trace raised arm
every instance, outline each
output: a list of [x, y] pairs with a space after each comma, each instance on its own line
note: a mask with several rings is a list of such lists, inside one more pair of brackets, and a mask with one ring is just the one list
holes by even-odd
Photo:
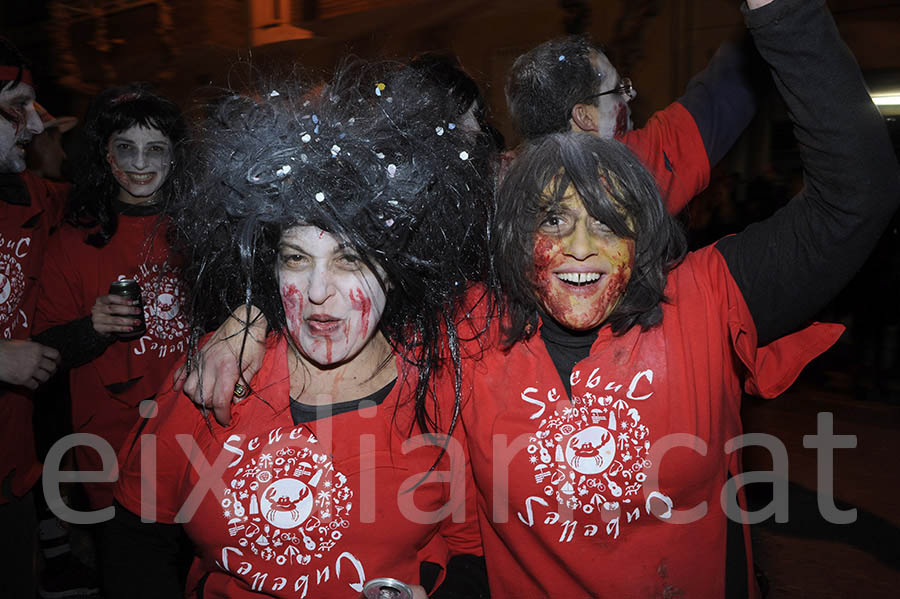
[[770, 218], [716, 244], [742, 292], [756, 324], [760, 346], [800, 327], [829, 301], [855, 274], [874, 246], [900, 200], [900, 180], [897, 163], [882, 118], [869, 97], [856, 62], [840, 38], [835, 25], [822, 0], [754, 0], [745, 11], [746, 20], [761, 55], [770, 65], [778, 88], [788, 107], [803, 162], [805, 187], [790, 203]]
[[691, 79], [683, 95], [668, 107], [652, 115], [644, 127], [626, 133], [622, 140], [654, 174], [669, 213], [676, 214], [708, 185], [711, 167], [723, 157], [742, 133], [756, 111], [758, 83], [754, 74], [754, 63], [760, 63], [748, 40], [741, 44], [730, 42], [723, 43], [712, 58], [706, 68]]
[[714, 54], [706, 68], [691, 79], [684, 93], [678, 100], [690, 113], [696, 123], [705, 147], [710, 168], [718, 163], [731, 148], [750, 122], [757, 109], [758, 89], [762, 84], [758, 76], [762, 66], [749, 39], [741, 42], [724, 42]]

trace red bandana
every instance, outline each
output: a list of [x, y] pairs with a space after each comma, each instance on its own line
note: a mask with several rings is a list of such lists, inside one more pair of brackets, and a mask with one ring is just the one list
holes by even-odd
[[30, 70], [23, 68], [5, 65], [6, 66], [0, 66], [0, 82], [9, 81], [14, 81], [21, 75], [20, 82], [33, 87], [33, 78]]

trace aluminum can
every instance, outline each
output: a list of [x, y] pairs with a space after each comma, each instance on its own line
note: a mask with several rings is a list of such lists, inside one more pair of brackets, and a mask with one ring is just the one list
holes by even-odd
[[140, 285], [134, 280], [128, 279], [113, 281], [110, 285], [108, 293], [111, 295], [116, 295], [128, 299], [135, 300], [139, 303], [135, 305], [140, 308], [140, 312], [139, 317], [141, 322], [130, 333], [118, 333], [117, 338], [124, 340], [130, 340], [138, 338], [144, 334], [146, 329], [146, 325], [144, 317], [141, 290]]
[[384, 577], [372, 579], [366, 582], [363, 589], [363, 594], [366, 599], [412, 599], [413, 593], [409, 585], [392, 578]]

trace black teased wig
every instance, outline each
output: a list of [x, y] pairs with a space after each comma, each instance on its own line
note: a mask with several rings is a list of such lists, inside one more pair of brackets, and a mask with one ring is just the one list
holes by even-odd
[[98, 247], [104, 247], [116, 232], [118, 222], [115, 204], [120, 187], [107, 160], [109, 139], [113, 134], [136, 126], [157, 129], [170, 139], [174, 163], [167, 179], [157, 193], [156, 203], [164, 207], [177, 178], [177, 171], [184, 166], [185, 145], [188, 129], [179, 107], [167, 98], [154, 94], [148, 84], [134, 83], [124, 86], [104, 90], [92, 102], [85, 119], [83, 130], [85, 151], [78, 157], [67, 220], [75, 226], [97, 230], [86, 236], [86, 243]]
[[621, 301], [607, 320], [615, 334], [623, 334], [636, 324], [646, 329], [659, 323], [662, 317], [661, 302], [665, 301], [664, 293], [668, 272], [683, 259], [686, 252], [686, 237], [677, 222], [665, 211], [654, 178], [631, 152], [619, 142], [605, 139], [586, 133], [559, 133], [529, 142], [510, 168], [499, 190], [493, 247], [498, 279], [505, 296], [503, 324], [506, 342], [511, 344], [536, 332], [538, 302], [534, 285], [533, 259], [534, 239], [539, 222], [561, 202], [569, 185], [573, 185], [590, 215], [608, 225], [615, 234], [635, 240], [635, 260], [631, 277]]
[[463, 70], [458, 60], [455, 56], [432, 52], [428, 52], [417, 56], [410, 61], [409, 66], [414, 69], [419, 71], [436, 85], [441, 86], [445, 92], [442, 98], [435, 98], [440, 102], [445, 103], [443, 113], [450, 117], [456, 117], [465, 113], [473, 103], [477, 103], [476, 117], [480, 117], [484, 107], [484, 100], [476, 82]]
[[434, 52], [427, 52], [417, 56], [410, 61], [409, 66], [415, 70], [420, 71], [425, 78], [438, 89], [444, 90], [434, 99], [441, 106], [444, 117], [449, 120], [456, 119], [465, 114], [474, 103], [474, 116], [480, 128], [489, 135], [498, 151], [503, 150], [505, 143], [502, 133], [491, 124], [488, 118], [487, 109], [483, 95], [476, 81], [464, 70], [456, 56]]
[[444, 117], [436, 100], [445, 92], [415, 69], [403, 65], [354, 62], [340, 68], [329, 83], [317, 86], [303, 85], [294, 77], [266, 86], [252, 94], [235, 94], [220, 98], [202, 127], [196, 157], [184, 174], [192, 177], [174, 213], [182, 248], [187, 260], [187, 282], [194, 288], [186, 304], [194, 326], [190, 354], [196, 352], [197, 338], [208, 325], [221, 323], [237, 305], [258, 306], [275, 334], [286, 335], [287, 326], [275, 273], [278, 242], [283, 231], [297, 224], [314, 225], [346, 241], [372, 266], [377, 263], [386, 274], [387, 303], [379, 327], [396, 351], [419, 370], [415, 396], [416, 420], [422, 431], [437, 430], [432, 411], [431, 375], [448, 366], [456, 373], [457, 409], [448, 422], [455, 423], [459, 405], [459, 349], [454, 316], [468, 282], [483, 277], [486, 267], [494, 175], [493, 155], [487, 135], [461, 131]]

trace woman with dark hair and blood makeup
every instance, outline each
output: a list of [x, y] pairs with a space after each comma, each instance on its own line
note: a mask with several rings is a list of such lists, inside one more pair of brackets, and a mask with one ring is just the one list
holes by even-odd
[[[180, 304], [184, 293], [178, 258], [171, 250], [167, 237], [167, 201], [171, 196], [174, 174], [184, 163], [184, 145], [188, 130], [178, 106], [141, 83], [102, 91], [91, 104], [84, 123], [85, 150], [80, 156], [65, 225], [50, 240], [43, 264], [35, 326], [37, 338], [60, 351], [64, 366], [70, 369], [73, 432], [95, 434], [107, 443], [106, 454], [117, 451], [140, 415], [141, 405], [150, 405], [174, 364], [183, 356], [187, 346], [187, 323]], [[110, 480], [84, 483], [93, 510], [111, 506], [113, 473], [103, 455], [88, 446], [75, 447], [77, 469], [87, 471], [107, 471]], [[137, 281], [142, 297], [122, 297], [111, 293], [111, 283], [125, 279]]]
[[492, 251], [501, 288], [501, 316], [492, 329], [493, 347], [465, 369], [463, 380], [472, 382], [472, 399], [464, 404], [463, 417], [478, 494], [478, 510], [492, 597], [758, 597], [742, 500], [740, 403], [743, 391], [770, 398], [787, 389], [807, 362], [831, 346], [843, 327], [817, 324], [802, 328], [852, 277], [874, 245], [900, 201], [898, 167], [884, 124], [823, 1], [750, 0], [744, 10], [748, 27], [787, 104], [803, 158], [805, 186], [790, 204], [770, 218], [695, 252], [686, 253], [683, 233], [664, 209], [652, 177], [623, 145], [582, 133], [555, 134], [531, 141], [511, 166], [498, 194]]
[[[239, 402], [228, 425], [221, 425], [180, 393], [170, 390], [159, 398], [159, 412], [141, 422], [123, 451], [113, 538], [139, 540], [153, 551], [137, 552], [111, 546], [106, 562], [114, 573], [109, 596], [172, 596], [180, 592], [173, 559], [176, 536], [184, 529], [196, 547], [187, 589], [189, 597], [359, 597], [371, 579], [390, 578], [404, 582], [419, 599], [454, 559], [464, 573], [477, 568], [481, 551], [473, 497], [467, 497], [465, 447], [455, 439], [460, 407], [460, 342], [454, 318], [468, 283], [483, 267], [471, 261], [471, 248], [479, 242], [485, 259], [492, 186], [490, 143], [483, 134], [454, 128], [419, 92], [427, 82], [408, 66], [354, 64], [345, 66], [323, 87], [283, 82], [250, 94], [225, 96], [202, 127], [190, 183], [178, 200], [176, 223], [192, 291], [187, 304], [197, 338], [211, 323], [254, 306], [266, 317], [265, 353], [260, 371], [233, 388]], [[215, 476], [205, 476], [201, 463], [214, 465]], [[237, 337], [253, 344], [249, 326]], [[155, 456], [155, 470], [147, 472], [147, 454]], [[479, 592], [466, 589], [458, 596], [477, 597]]]

